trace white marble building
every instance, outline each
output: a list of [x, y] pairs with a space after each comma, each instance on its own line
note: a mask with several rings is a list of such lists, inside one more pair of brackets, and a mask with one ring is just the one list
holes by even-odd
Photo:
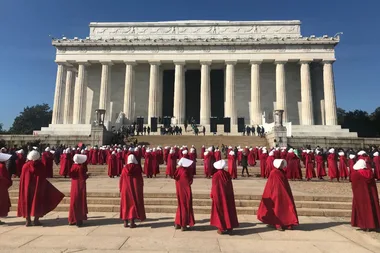
[[121, 112], [125, 114], [126, 121], [133, 121], [139, 116], [143, 117], [148, 125], [151, 117], [173, 116], [182, 124], [186, 118], [194, 117], [201, 125], [210, 125], [210, 117], [230, 117], [234, 129], [238, 117], [243, 117], [246, 125], [264, 124], [262, 115], [266, 114], [265, 123], [272, 122], [273, 109], [284, 109], [284, 121], [289, 123], [300, 132], [326, 132], [326, 130], [352, 136], [337, 126], [336, 102], [333, 68], [335, 57], [334, 47], [339, 43], [339, 36], [301, 36], [301, 21], [175, 21], [165, 22], [90, 23], [90, 37], [69, 39], [65, 37], [52, 40], [56, 50], [57, 74], [52, 123], [48, 128], [44, 128], [37, 134], [87, 134], [95, 117], [95, 109], [106, 109], [106, 121], [112, 126]]

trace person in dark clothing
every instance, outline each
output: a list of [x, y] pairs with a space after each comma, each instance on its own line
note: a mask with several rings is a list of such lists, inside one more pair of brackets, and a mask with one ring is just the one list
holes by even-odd
[[257, 136], [261, 136], [261, 129], [259, 125], [257, 125]]
[[147, 129], [145, 125], [143, 128], [144, 135], [146, 135]]
[[253, 125], [251, 128], [252, 136], [255, 136], [255, 127]]
[[147, 130], [148, 135], [150, 135], [151, 129], [148, 125]]
[[206, 130], [205, 126], [204, 125], [202, 131], [204, 136], [205, 136]]
[[244, 177], [244, 171], [246, 171], [248, 177], [250, 177], [248, 170], [248, 156], [246, 152], [243, 152], [242, 155], [241, 163], [242, 167], [242, 177]]

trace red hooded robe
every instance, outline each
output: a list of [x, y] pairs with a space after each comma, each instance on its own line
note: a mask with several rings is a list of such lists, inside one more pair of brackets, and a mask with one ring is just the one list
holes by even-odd
[[183, 227], [190, 226], [194, 226], [195, 222], [193, 210], [191, 185], [193, 181], [193, 178], [188, 168], [180, 167], [176, 171], [174, 176], [176, 187], [176, 192], [178, 204], [175, 220], [175, 224]]
[[70, 205], [68, 220], [70, 224], [73, 224], [87, 219], [88, 210], [87, 205], [86, 181], [88, 177], [87, 174], [87, 168], [86, 164], [76, 164], [74, 163], [71, 168], [69, 175], [71, 179], [70, 203]]

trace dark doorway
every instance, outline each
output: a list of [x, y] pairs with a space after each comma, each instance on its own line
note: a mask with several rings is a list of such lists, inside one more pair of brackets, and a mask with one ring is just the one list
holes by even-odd
[[185, 76], [185, 82], [186, 102], [185, 100], [186, 106], [186, 118], [188, 122], [190, 122], [189, 120], [193, 118], [198, 125], [200, 121], [200, 90], [201, 74], [200, 70], [187, 70]]
[[173, 70], [164, 70], [163, 73], [163, 102], [162, 113], [163, 117], [167, 116], [172, 117], [173, 115], [174, 95], [174, 77], [175, 71]]
[[210, 75], [211, 98], [211, 116], [217, 118], [216, 121], [217, 124], [223, 124], [224, 112], [224, 72], [223, 68], [218, 70], [211, 70]]

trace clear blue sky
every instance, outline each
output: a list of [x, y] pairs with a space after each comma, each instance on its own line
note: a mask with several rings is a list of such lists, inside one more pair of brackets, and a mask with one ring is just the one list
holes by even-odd
[[361, 109], [371, 112], [380, 105], [380, 82], [378, 77], [380, 70], [380, 27], [380, 0], [320, 0], [316, 1], [302, 0], [191, 0], [186, 1], [178, 0], [73, 0], [0, 0], [0, 81], [2, 110], [0, 112], [0, 122], [7, 128], [12, 124], [14, 119], [24, 107], [42, 103], [52, 105], [54, 93], [56, 73], [56, 64], [54, 63], [55, 51], [48, 36], [87, 37], [89, 32], [88, 26], [89, 22], [122, 21], [156, 21], [197, 19], [222, 20], [302, 20], [301, 31], [304, 36], [314, 34], [318, 36], [325, 34], [332, 36], [337, 32], [345, 32], [336, 50], [337, 61], [334, 66], [338, 106], [346, 110]]

